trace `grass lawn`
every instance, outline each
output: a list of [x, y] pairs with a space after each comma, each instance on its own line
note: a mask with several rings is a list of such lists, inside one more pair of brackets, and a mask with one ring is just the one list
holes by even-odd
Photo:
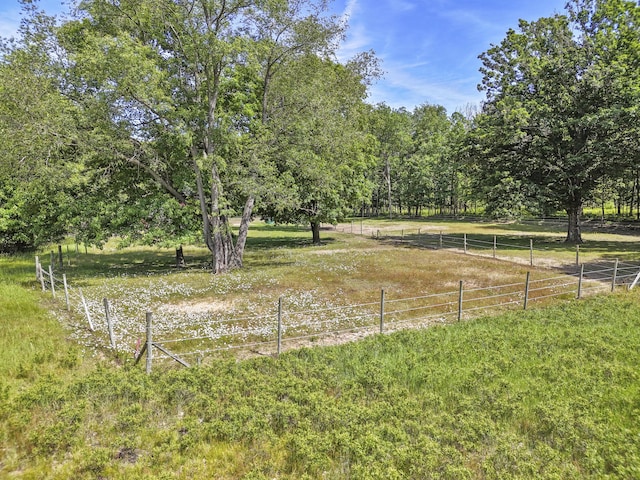
[[[156, 369], [150, 376], [128, 356], [82, 346], [91, 334], [60, 308], [62, 302], [38, 291], [31, 257], [0, 257], [0, 478], [171, 479], [175, 478], [266, 479], [332, 478], [339, 479], [403, 478], [482, 479], [525, 478], [640, 478], [640, 424], [637, 420], [640, 394], [640, 293], [631, 291], [478, 318], [468, 321], [368, 337], [362, 341], [332, 347], [294, 350], [275, 358], [213, 358], [205, 367]], [[129, 337], [122, 332], [118, 340], [134, 342], [146, 308], [194, 315], [190, 308], [239, 314], [273, 310], [279, 297], [299, 309], [332, 307], [346, 301], [377, 301], [383, 287], [391, 300], [406, 295], [421, 295], [455, 287], [461, 278], [477, 286], [521, 280], [527, 270], [547, 276], [549, 269], [416, 247], [410, 244], [324, 231], [322, 246], [311, 246], [307, 230], [256, 224], [252, 231], [243, 270], [215, 277], [205, 269], [208, 255], [202, 248], [185, 247], [189, 269], [175, 270], [172, 250], [143, 248], [119, 250], [113, 245], [72, 256], [65, 270], [73, 285], [81, 286], [87, 297], [100, 308], [103, 295], [112, 298], [119, 323], [132, 323]], [[602, 254], [617, 257], [626, 247], [613, 242]], [[132, 318], [117, 303], [132, 298]]]

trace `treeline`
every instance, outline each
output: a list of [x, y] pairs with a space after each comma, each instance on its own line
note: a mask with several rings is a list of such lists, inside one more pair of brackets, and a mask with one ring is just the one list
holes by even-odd
[[[24, 19], [17, 39], [3, 40], [0, 67], [0, 251], [28, 249], [69, 234], [84, 242], [100, 244], [113, 235], [148, 243], [202, 240], [211, 250], [216, 273], [241, 266], [249, 222], [258, 215], [279, 222], [308, 223], [315, 242], [320, 241], [320, 223], [334, 223], [356, 212], [369, 215], [482, 213], [500, 218], [567, 212], [569, 241], [580, 242], [580, 213], [586, 205], [602, 206], [613, 200], [620, 216], [640, 212], [639, 164], [640, 58], [640, 7], [634, 2], [614, 0], [571, 0], [564, 13], [530, 22], [521, 21], [517, 30], [508, 30], [504, 40], [481, 54], [481, 86], [487, 97], [482, 106], [448, 114], [442, 106], [424, 104], [411, 111], [366, 103], [367, 88], [381, 73], [374, 52], [364, 52], [345, 62], [336, 62], [336, 51], [347, 25], [327, 13], [325, 2], [287, 1], [86, 0], [65, 20], [49, 17], [32, 3], [25, 3]], [[241, 217], [240, 232], [230, 230], [229, 217]]]
[[[482, 183], [480, 174], [483, 167], [481, 157], [474, 157], [474, 145], [469, 143], [479, 131], [471, 132], [476, 126], [476, 116], [481, 113], [469, 105], [464, 112], [455, 112], [449, 117], [442, 106], [423, 105], [410, 112], [405, 109], [393, 109], [385, 105], [377, 105], [371, 109], [373, 132], [379, 143], [378, 164], [371, 178], [375, 185], [371, 200], [361, 206], [354, 206], [353, 215], [377, 216], [400, 215], [414, 216], [433, 215], [484, 215], [498, 219], [512, 219], [524, 216], [553, 216], [560, 213], [556, 204], [536, 195], [527, 196], [527, 192], [516, 179], [505, 174], [500, 185]], [[627, 166], [600, 179], [583, 203], [583, 207], [604, 219], [640, 219], [640, 165], [631, 158]]]

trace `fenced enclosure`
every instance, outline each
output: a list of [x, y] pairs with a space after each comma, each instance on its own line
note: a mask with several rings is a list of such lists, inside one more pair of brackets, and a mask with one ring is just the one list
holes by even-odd
[[430, 294], [408, 297], [391, 296], [384, 290], [372, 292], [370, 302], [332, 306], [315, 305], [310, 308], [301, 308], [281, 296], [275, 304], [264, 305], [257, 314], [240, 316], [220, 309], [204, 309], [196, 314], [173, 311], [148, 312], [142, 311], [132, 316], [123, 314], [126, 309], [122, 301], [111, 301], [106, 298], [85, 298], [81, 289], [70, 286], [64, 273], [56, 273], [54, 265], [44, 268], [36, 257], [36, 276], [43, 290], [49, 290], [54, 297], [64, 294], [67, 309], [85, 324], [80, 341], [135, 355], [138, 361], [146, 354], [147, 371], [151, 370], [152, 362], [167, 361], [187, 366], [205, 361], [218, 355], [233, 354], [241, 356], [260, 355], [277, 355], [284, 350], [306, 346], [337, 344], [378, 333], [386, 333], [409, 328], [419, 328], [465, 320], [510, 308], [525, 309], [534, 304], [542, 304], [554, 298], [573, 299], [600, 292], [613, 291], [624, 286], [628, 288], [635, 284], [640, 276], [640, 265], [619, 261], [582, 264], [575, 272], [561, 273], [546, 271], [527, 272], [520, 282], [479, 287], [468, 285], [463, 278], [456, 288]]

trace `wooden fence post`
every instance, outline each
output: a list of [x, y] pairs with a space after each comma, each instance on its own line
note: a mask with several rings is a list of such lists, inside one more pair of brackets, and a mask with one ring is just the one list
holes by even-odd
[[79, 288], [79, 291], [84, 309], [89, 325], [91, 331], [95, 331], [94, 326], [92, 322], [91, 316], [84, 296], [81, 288]]
[[462, 317], [463, 303], [463, 282], [464, 281], [460, 280], [459, 285], [459, 290], [458, 309], [457, 320], [460, 321]]
[[56, 297], [55, 290], [55, 285], [52, 267], [53, 266], [49, 265], [50, 287], [51, 285], [52, 297], [54, 298]]
[[465, 255], [467, 252], [467, 234], [465, 233], [463, 235], [464, 251]]
[[620, 260], [616, 259], [615, 262], [612, 280], [611, 289], [612, 293], [614, 291], [616, 284], [617, 277], [617, 273], [619, 261]]
[[530, 239], [530, 266], [533, 266], [533, 239]]
[[580, 246], [578, 245], [576, 245], [576, 266], [579, 266], [579, 258]]
[[497, 238], [495, 234], [493, 237], [493, 257], [495, 260], [496, 256], [497, 242]]
[[584, 264], [582, 264], [580, 270], [578, 285], [577, 299], [580, 299], [581, 297], [582, 291], [582, 287], [584, 271]]
[[524, 300], [524, 310], [526, 310], [527, 309], [529, 293], [530, 281], [530, 272], [527, 272], [526, 275], [525, 287]]
[[282, 296], [280, 296], [278, 302], [278, 307], [277, 330], [277, 356], [279, 356], [281, 352], [282, 329]]
[[147, 311], [146, 316], [146, 337], [147, 335], [146, 344], [146, 373], [149, 374], [151, 373], [153, 356], [152, 349], [153, 345], [152, 340], [152, 313]]
[[443, 247], [443, 238], [442, 231], [440, 231], [439, 234], [439, 248], [442, 249]]
[[53, 266], [55, 263], [55, 259], [54, 252], [52, 249], [50, 252], [50, 266]]
[[104, 298], [103, 301], [108, 331], [111, 346], [114, 350], [116, 348], [115, 337], [114, 338], [113, 326], [109, 308], [109, 302], [107, 298]]
[[384, 313], [385, 297], [385, 293], [384, 289], [381, 289], [380, 308], [379, 326], [379, 330], [381, 334], [384, 333]]
[[70, 305], [69, 294], [68, 290], [68, 286], [66, 276], [66, 274], [63, 274], [63, 281], [65, 297], [67, 309], [69, 311], [71, 310]]
[[36, 282], [40, 280], [40, 265], [39, 258], [36, 254], [35, 259], [36, 278]]
[[63, 255], [62, 250], [62, 246], [60, 245], [58, 245], [58, 257], [60, 268], [63, 269], [64, 267]]

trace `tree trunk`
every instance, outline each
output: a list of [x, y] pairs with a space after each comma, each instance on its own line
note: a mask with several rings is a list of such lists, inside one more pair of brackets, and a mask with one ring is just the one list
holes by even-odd
[[639, 168], [636, 172], [635, 184], [636, 204], [637, 216], [637, 220], [640, 220], [640, 170]]
[[180, 268], [186, 266], [186, 263], [183, 251], [183, 247], [181, 244], [176, 250], [176, 267]]
[[232, 234], [227, 216], [221, 215], [213, 218], [213, 243], [214, 247], [213, 252], [213, 269], [214, 273], [224, 273], [232, 269], [241, 267], [242, 263], [237, 257]]
[[238, 267], [242, 267], [243, 256], [251, 218], [253, 207], [255, 202], [255, 198], [252, 194], [246, 201], [242, 216], [238, 237], [235, 248], [235, 255], [238, 263]]
[[566, 240], [567, 243], [582, 244], [583, 242], [581, 235], [580, 223], [580, 219], [581, 205], [574, 205], [566, 209], [568, 216], [568, 228]]
[[391, 176], [391, 170], [389, 158], [386, 158], [385, 173], [386, 180], [387, 184], [388, 204], [389, 212], [389, 218], [392, 219], [392, 190], [391, 179], [390, 174]]
[[320, 224], [319, 222], [311, 221], [311, 227], [313, 239], [313, 244], [316, 245], [320, 244]]
[[220, 201], [222, 188], [220, 179], [215, 163], [211, 168], [211, 187], [209, 204], [204, 193], [204, 188], [201, 173], [196, 160], [196, 152], [192, 151], [193, 160], [197, 183], [203, 226], [203, 233], [204, 241], [212, 254], [212, 269], [214, 273], [223, 273], [235, 268], [242, 268], [242, 261], [249, 225], [254, 204], [254, 197], [250, 196], [246, 201], [241, 222], [237, 244], [234, 245], [234, 240], [231, 228], [227, 217], [220, 212]]
[[193, 148], [191, 152], [194, 170], [196, 177], [197, 189], [202, 220], [203, 240], [209, 250], [213, 252], [214, 247], [211, 229], [211, 221], [209, 217], [209, 212], [206, 199], [201, 171], [198, 165], [197, 158], [198, 154]]

